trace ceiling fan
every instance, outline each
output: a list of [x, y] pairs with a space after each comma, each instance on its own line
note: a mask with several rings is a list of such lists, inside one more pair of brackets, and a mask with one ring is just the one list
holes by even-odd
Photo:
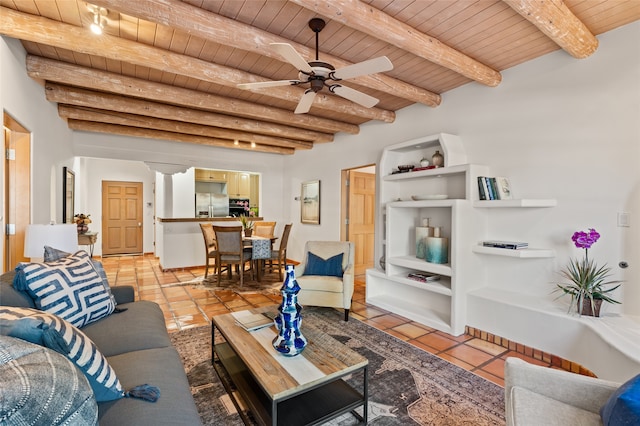
[[314, 18], [309, 21], [309, 27], [316, 33], [316, 61], [307, 62], [289, 43], [271, 43], [270, 46], [287, 61], [299, 70], [298, 80], [285, 80], [238, 84], [238, 88], [245, 89], [254, 89], [290, 85], [309, 85], [293, 113], [299, 114], [308, 113], [317, 93], [326, 86], [330, 92], [368, 108], [375, 106], [379, 100], [362, 92], [334, 82], [366, 75], [393, 70], [393, 65], [387, 57], [383, 56], [347, 66], [336, 70], [331, 64], [319, 61], [318, 55], [319, 33], [326, 25], [324, 20], [320, 18]]

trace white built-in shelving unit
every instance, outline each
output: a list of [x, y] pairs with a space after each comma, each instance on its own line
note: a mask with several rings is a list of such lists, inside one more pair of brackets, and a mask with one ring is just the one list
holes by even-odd
[[[510, 250], [482, 247], [479, 241], [486, 239], [487, 219], [485, 208], [530, 208], [555, 206], [555, 200], [540, 200], [532, 199], [479, 201], [478, 196], [477, 176], [489, 176], [489, 167], [469, 164], [460, 139], [456, 135], [438, 134], [400, 143], [384, 149], [379, 165], [378, 198], [379, 202], [376, 220], [376, 259], [384, 258], [385, 268], [379, 267], [367, 270], [367, 303], [377, 306], [453, 335], [464, 334], [467, 309], [467, 293], [485, 286], [482, 274], [482, 254], [524, 258], [553, 257], [553, 251], [545, 249]], [[449, 264], [435, 264], [416, 257], [415, 227], [420, 225], [428, 217], [431, 226], [440, 227], [443, 236], [449, 239]], [[403, 173], [392, 173], [399, 165], [416, 164], [423, 158], [430, 159], [437, 149], [444, 155], [444, 167]], [[412, 272], [434, 273], [441, 276], [440, 280], [425, 283], [406, 278]], [[415, 201], [412, 196], [437, 196], [441, 199]]]

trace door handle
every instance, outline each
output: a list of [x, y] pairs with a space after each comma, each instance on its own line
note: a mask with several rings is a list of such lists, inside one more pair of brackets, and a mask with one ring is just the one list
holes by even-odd
[[139, 221], [138, 226], [139, 227], [143, 226], [142, 225]]

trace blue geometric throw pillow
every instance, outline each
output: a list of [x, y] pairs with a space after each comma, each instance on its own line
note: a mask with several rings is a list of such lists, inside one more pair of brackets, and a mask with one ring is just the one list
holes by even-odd
[[111, 314], [115, 308], [115, 301], [108, 286], [104, 284], [103, 279], [97, 271], [88, 254], [84, 251], [79, 251], [74, 254], [49, 263], [30, 263], [22, 264], [17, 267], [13, 285], [17, 290], [27, 292], [32, 298], [39, 309], [55, 314], [68, 321], [73, 325], [80, 328], [92, 322]]
[[[44, 345], [64, 355], [75, 364], [86, 376], [98, 402], [114, 400], [124, 397], [125, 393], [113, 369], [92, 340], [81, 331], [66, 321], [55, 315], [40, 311], [36, 309], [0, 306], [0, 333], [36, 343], [41, 339], [37, 334], [44, 331], [57, 332], [65, 344], [49, 345]], [[12, 321], [19, 321], [21, 326], [11, 326]], [[24, 318], [31, 318], [37, 321], [25, 322]], [[24, 335], [20, 335], [21, 331]]]
[[330, 276], [343, 277], [342, 262], [344, 253], [341, 253], [326, 260], [318, 256], [313, 253], [309, 252], [306, 266], [305, 267], [304, 275]]

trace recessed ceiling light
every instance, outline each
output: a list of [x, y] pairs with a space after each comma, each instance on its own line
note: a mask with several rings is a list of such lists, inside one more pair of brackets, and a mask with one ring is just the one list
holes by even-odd
[[93, 20], [90, 26], [90, 30], [96, 35], [100, 35], [102, 34], [107, 22], [106, 17], [108, 13], [108, 10], [102, 7], [95, 6], [93, 5], [89, 5], [89, 9], [93, 16]]

